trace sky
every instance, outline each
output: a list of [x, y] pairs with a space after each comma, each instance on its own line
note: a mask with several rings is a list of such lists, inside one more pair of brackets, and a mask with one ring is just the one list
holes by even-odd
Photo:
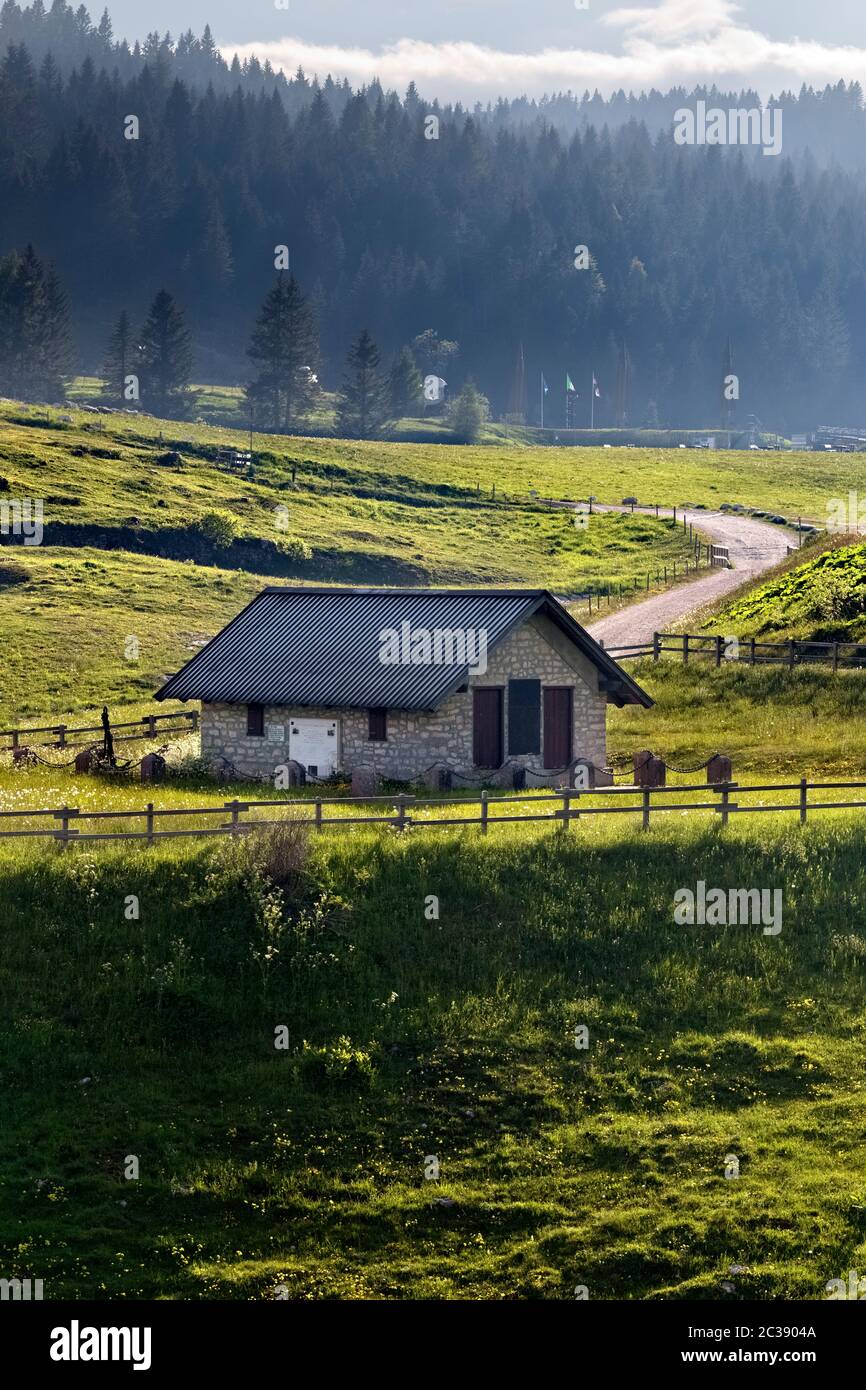
[[199, 34], [207, 21], [225, 56], [255, 54], [292, 73], [300, 64], [309, 75], [347, 77], [355, 87], [378, 76], [385, 87], [402, 91], [413, 79], [425, 96], [470, 100], [567, 90], [640, 90], [715, 81], [720, 87], [755, 87], [765, 95], [790, 87], [856, 78], [866, 85], [866, 0], [672, 0], [251, 0], [146, 0], [108, 0], [116, 36], [141, 37], [149, 29], [177, 33], [189, 27]]

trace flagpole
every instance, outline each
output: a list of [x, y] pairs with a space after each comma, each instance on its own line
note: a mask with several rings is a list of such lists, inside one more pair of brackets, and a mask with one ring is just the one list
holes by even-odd
[[540, 397], [541, 419], [541, 429], [543, 432], [544, 426], [544, 377], [543, 370], [540, 371]]
[[594, 430], [594, 411], [595, 389], [595, 381], [594, 372], [592, 373], [591, 394], [591, 430]]

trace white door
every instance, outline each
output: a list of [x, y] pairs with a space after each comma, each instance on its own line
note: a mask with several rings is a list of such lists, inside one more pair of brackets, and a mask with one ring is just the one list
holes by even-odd
[[339, 770], [340, 756], [339, 721], [317, 718], [291, 718], [289, 722], [289, 757], [302, 765], [311, 777], [324, 778]]

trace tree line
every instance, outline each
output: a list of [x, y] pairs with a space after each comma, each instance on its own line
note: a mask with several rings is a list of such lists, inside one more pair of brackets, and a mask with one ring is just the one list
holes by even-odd
[[[0, 261], [0, 394], [29, 401], [62, 402], [71, 359], [68, 300], [55, 272], [29, 244], [22, 253], [15, 251]], [[309, 424], [321, 401], [318, 336], [311, 309], [294, 275], [280, 272], [263, 302], [249, 343], [250, 379], [244, 392], [250, 420], [258, 429], [297, 433]], [[193, 340], [182, 310], [168, 290], [159, 289], [137, 331], [128, 311], [123, 308], [109, 337], [99, 375], [102, 383], [101, 402], [117, 408], [142, 411], [164, 418], [188, 418], [196, 410], [197, 396], [192, 384]], [[340, 437], [373, 438], [386, 436], [395, 421], [419, 415], [424, 408], [424, 384], [419, 363], [431, 382], [444, 385], [439, 373], [459, 355], [459, 344], [441, 339], [430, 329], [400, 349], [386, 372], [378, 346], [364, 328], [348, 350], [342, 386], [337, 395], [335, 429]], [[489, 403], [470, 381], [450, 401], [446, 418], [456, 438], [473, 443], [489, 415]]]
[[[821, 166], [811, 155], [764, 159], [758, 150], [677, 147], [661, 116], [698, 93], [513, 102], [470, 111], [425, 101], [413, 87], [401, 98], [374, 84], [362, 91], [224, 62], [211, 40], [152, 36], [136, 51], [58, 0], [47, 10], [6, 2], [0, 11], [6, 53], [0, 64], [0, 253], [34, 244], [63, 280], [75, 328], [70, 350], [77, 370], [96, 372], [121, 311], [142, 325], [159, 288], [171, 285], [183, 300], [196, 379], [222, 385], [247, 383], [247, 347], [273, 274], [273, 247], [285, 243], [317, 326], [320, 382], [336, 390], [359, 325], [366, 325], [387, 364], [432, 324], [441, 340], [460, 342], [460, 372], [475, 380], [495, 412], [538, 417], [540, 373], [551, 386], [544, 412], [548, 425], [564, 422], [566, 372], [575, 384], [573, 422], [588, 424], [592, 375], [602, 383], [595, 424], [710, 426], [719, 423], [721, 346], [730, 340], [739, 389], [734, 422], [746, 424], [750, 414], [787, 433], [825, 422], [858, 423], [866, 368], [866, 242], [866, 186], [862, 173]], [[862, 94], [856, 84], [790, 99], [801, 123], [801, 143], [866, 147]], [[75, 22], [74, 58], [56, 56], [56, 28]], [[615, 388], [621, 361], [629, 362], [627, 392]], [[588, 247], [586, 270], [574, 268], [577, 245]], [[438, 138], [426, 139], [429, 113], [438, 115]], [[130, 114], [138, 120], [137, 138], [125, 138]]]

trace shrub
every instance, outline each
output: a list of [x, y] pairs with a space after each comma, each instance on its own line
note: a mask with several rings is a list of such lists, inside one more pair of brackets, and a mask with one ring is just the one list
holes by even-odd
[[313, 553], [311, 547], [304, 541], [294, 538], [281, 538], [276, 541], [277, 550], [293, 563], [302, 563], [311, 561]]
[[471, 444], [476, 442], [483, 426], [489, 418], [490, 410], [489, 401], [477, 389], [471, 381], [466, 383], [459, 395], [452, 401], [449, 410], [449, 423], [455, 437], [458, 441]]
[[228, 548], [236, 538], [239, 530], [237, 521], [232, 514], [223, 510], [212, 510], [205, 513], [196, 524], [195, 528], [203, 538], [219, 548]]
[[257, 832], [249, 836], [246, 842], [247, 851], [253, 864], [273, 886], [290, 890], [296, 887], [308, 854], [309, 833], [306, 824], [299, 820], [290, 819], [263, 832]]
[[301, 1062], [303, 1071], [313, 1084], [353, 1084], [367, 1087], [372, 1083], [375, 1068], [372, 1053], [354, 1046], [350, 1037], [342, 1035], [329, 1044], [316, 1047], [304, 1040]]

